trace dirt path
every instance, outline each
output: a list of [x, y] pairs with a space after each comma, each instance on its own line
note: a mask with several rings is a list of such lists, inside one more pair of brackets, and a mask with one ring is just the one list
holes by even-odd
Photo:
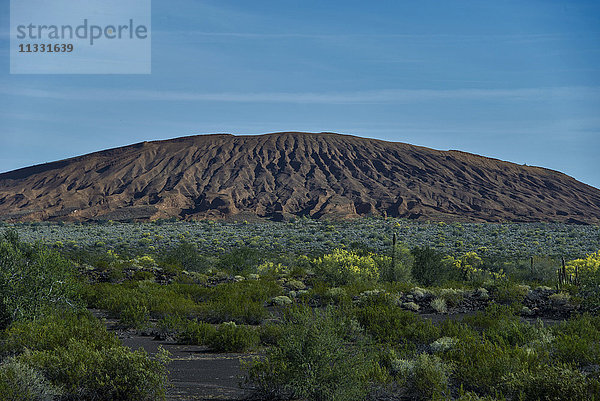
[[167, 400], [174, 401], [192, 400], [196, 401], [215, 400], [237, 401], [243, 399], [248, 395], [247, 391], [241, 389], [239, 385], [242, 372], [240, 365], [240, 360], [251, 358], [254, 354], [219, 354], [208, 352], [206, 347], [180, 344], [168, 341], [155, 340], [150, 336], [142, 336], [130, 331], [119, 331], [115, 319], [109, 319], [103, 311], [91, 310], [97, 317], [105, 321], [108, 329], [116, 333], [124, 345], [134, 349], [142, 348], [152, 355], [156, 354], [160, 345], [171, 353], [172, 362], [168, 365], [170, 385], [167, 390]]

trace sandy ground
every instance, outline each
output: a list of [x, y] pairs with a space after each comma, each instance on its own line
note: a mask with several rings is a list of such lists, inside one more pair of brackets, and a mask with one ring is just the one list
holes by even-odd
[[241, 400], [248, 394], [239, 385], [242, 374], [239, 360], [253, 356], [248, 354], [218, 354], [207, 352], [206, 347], [183, 345], [171, 342], [155, 340], [151, 338], [128, 333], [120, 336], [123, 344], [134, 349], [141, 347], [151, 354], [156, 353], [160, 345], [171, 353], [172, 362], [168, 365], [170, 386], [167, 390], [167, 400]]

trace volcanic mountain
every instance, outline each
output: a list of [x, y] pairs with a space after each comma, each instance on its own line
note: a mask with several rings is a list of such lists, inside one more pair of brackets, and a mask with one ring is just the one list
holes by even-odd
[[0, 174], [0, 219], [11, 221], [57, 220], [138, 220], [177, 217], [185, 219], [258, 217], [283, 219], [294, 216], [309, 216], [317, 218], [347, 218], [369, 215], [405, 217], [422, 220], [516, 222], [555, 221], [574, 223], [600, 223], [600, 190], [582, 183], [564, 174], [543, 168], [520, 165], [457, 151], [441, 151], [410, 145], [329, 133], [306, 133], [286, 132], [255, 136], [236, 136], [227, 134], [201, 135], [161, 141], [145, 142]]

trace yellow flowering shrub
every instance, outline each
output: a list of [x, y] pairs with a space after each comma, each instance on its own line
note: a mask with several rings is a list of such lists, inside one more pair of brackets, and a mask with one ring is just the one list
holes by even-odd
[[267, 275], [274, 275], [278, 276], [287, 274], [289, 270], [287, 266], [285, 266], [280, 263], [276, 264], [272, 262], [266, 262], [260, 265], [259, 265], [257, 269], [257, 273], [262, 276]]
[[145, 268], [149, 268], [157, 266], [155, 261], [151, 256], [145, 255], [139, 257], [135, 259], [134, 260], [135, 263]]
[[501, 279], [505, 277], [504, 272], [492, 272], [484, 269], [482, 259], [478, 256], [476, 252], [468, 252], [459, 258], [455, 258], [452, 256], [446, 256], [443, 260], [444, 263], [451, 266], [459, 272], [460, 276], [463, 280], [473, 280], [489, 278], [496, 279]]
[[389, 257], [380, 256], [372, 253], [361, 255], [353, 251], [349, 251], [344, 249], [336, 249], [331, 253], [324, 256], [313, 260], [313, 266], [315, 273], [321, 276], [330, 283], [335, 286], [342, 285], [354, 282], [373, 282], [378, 279], [380, 266], [385, 263], [389, 263]]
[[597, 272], [600, 268], [600, 250], [590, 254], [585, 258], [577, 259], [569, 261], [565, 266], [568, 273], [575, 274], [576, 269], [580, 273], [592, 273]]

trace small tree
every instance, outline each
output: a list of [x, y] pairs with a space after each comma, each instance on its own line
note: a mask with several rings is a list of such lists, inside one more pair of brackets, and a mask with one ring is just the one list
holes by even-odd
[[27, 317], [32, 319], [48, 308], [57, 308], [73, 306], [77, 299], [76, 291], [77, 287], [74, 269], [71, 264], [56, 252], [38, 244], [32, 246], [19, 242], [18, 237], [14, 231], [8, 231], [0, 241], [0, 327], [6, 327], [11, 321]]
[[427, 286], [442, 283], [449, 278], [451, 272], [449, 270], [447, 265], [442, 260], [442, 255], [429, 247], [419, 248], [421, 247], [414, 247], [411, 252], [414, 257], [414, 263], [412, 271], [413, 276], [419, 284]]
[[247, 381], [255, 386], [263, 399], [277, 398], [282, 399], [303, 399], [317, 401], [343, 401], [362, 400], [367, 393], [369, 372], [374, 366], [365, 352], [365, 347], [360, 347], [358, 343], [350, 344], [346, 343], [352, 337], [350, 320], [334, 314], [333, 310], [313, 311], [308, 308], [292, 309], [285, 321], [282, 334], [276, 346], [268, 350], [265, 360], [256, 359], [246, 364], [245, 368], [248, 372]]
[[414, 262], [414, 258], [409, 249], [402, 246], [396, 246], [395, 240], [392, 247], [392, 255], [391, 260], [388, 260], [389, 263], [384, 264], [380, 272], [380, 276], [381, 280], [391, 282], [410, 282], [412, 279], [412, 267]]

